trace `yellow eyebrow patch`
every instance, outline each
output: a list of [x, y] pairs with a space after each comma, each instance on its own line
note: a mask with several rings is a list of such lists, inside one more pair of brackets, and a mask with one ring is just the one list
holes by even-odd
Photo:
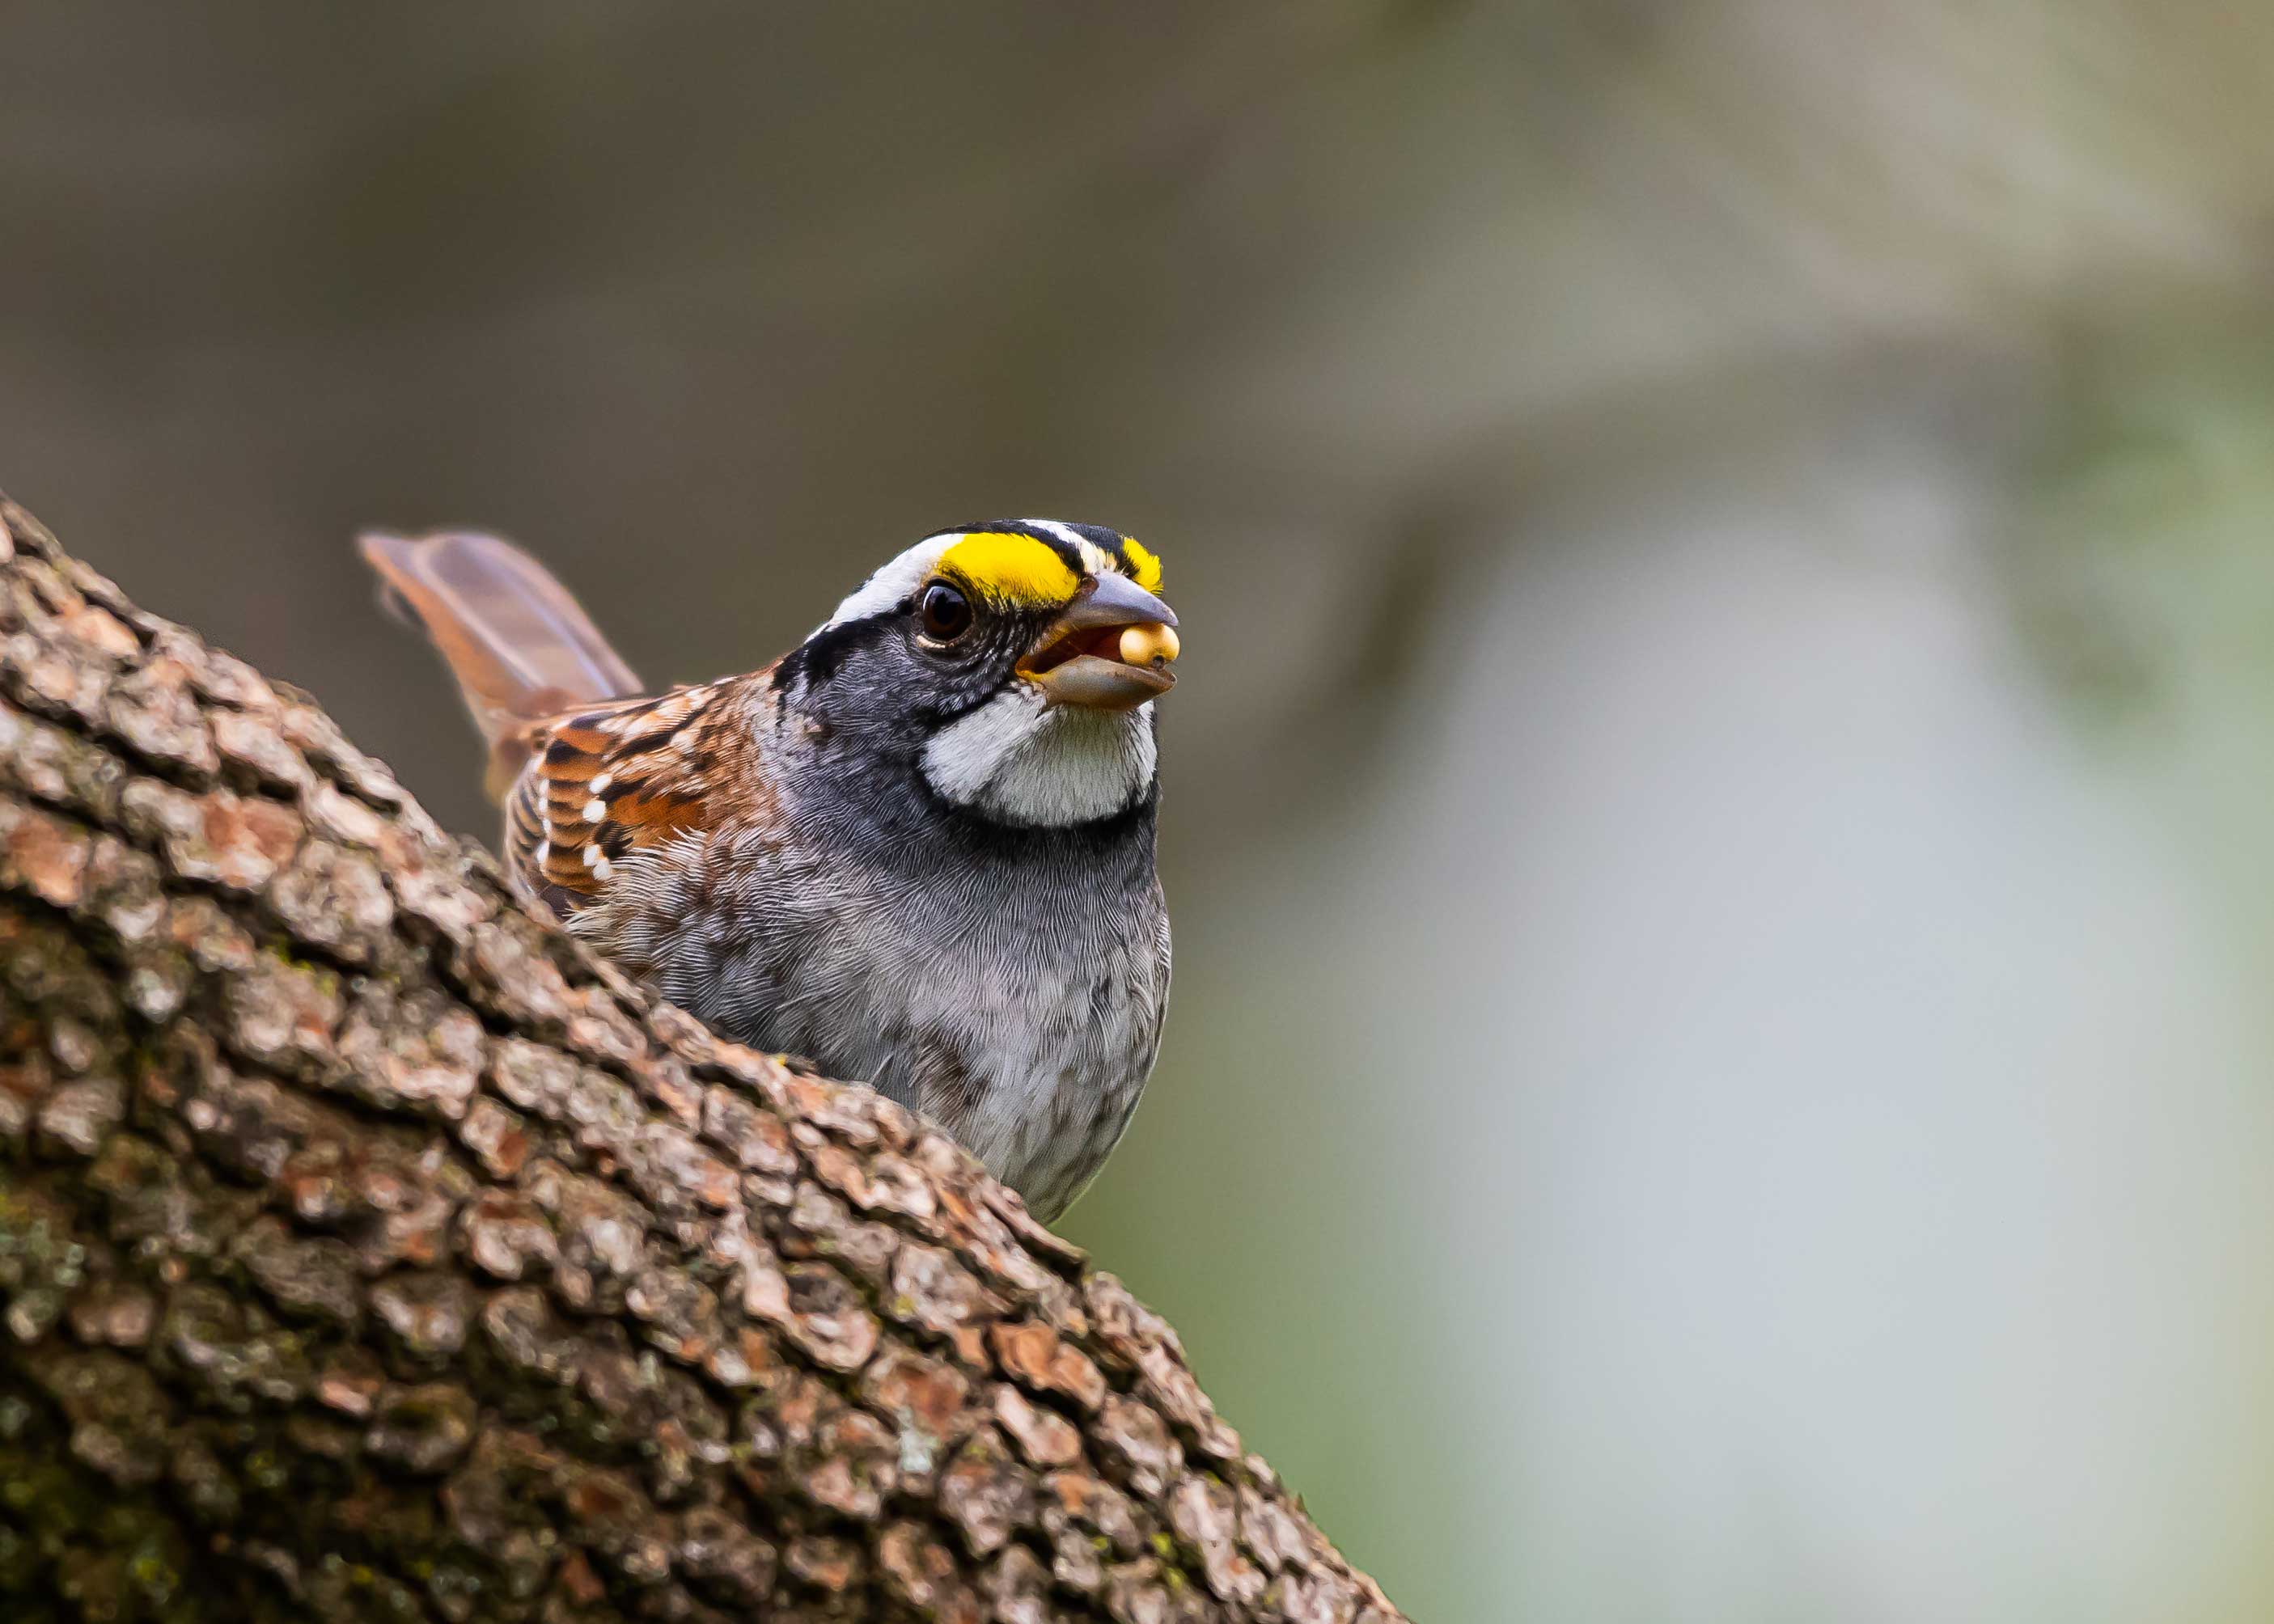
[[1139, 586], [1149, 592], [1157, 592], [1161, 587], [1163, 569], [1158, 558], [1131, 538], [1124, 536], [1121, 541], [1121, 551], [1133, 570], [1133, 578]]
[[1049, 545], [1028, 536], [1005, 532], [975, 532], [963, 537], [940, 558], [939, 568], [953, 575], [987, 599], [1020, 607], [1053, 607], [1071, 601], [1081, 581]]

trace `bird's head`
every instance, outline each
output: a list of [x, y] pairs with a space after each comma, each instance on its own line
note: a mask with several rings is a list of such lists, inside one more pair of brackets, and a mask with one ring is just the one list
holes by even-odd
[[990, 822], [1025, 827], [1067, 827], [1115, 816], [1151, 795], [1156, 766], [1153, 702], [1175, 684], [1176, 615], [1159, 597], [1160, 561], [1132, 538], [1103, 527], [1021, 519], [937, 532], [881, 568], [774, 671], [775, 688], [841, 745], [905, 762], [940, 799]]

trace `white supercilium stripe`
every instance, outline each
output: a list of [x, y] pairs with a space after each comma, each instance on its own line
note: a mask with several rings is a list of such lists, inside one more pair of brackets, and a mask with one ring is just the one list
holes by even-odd
[[863, 585], [844, 599], [822, 629], [886, 613], [912, 595], [934, 569], [945, 552], [963, 537], [960, 531], [933, 536], [911, 546], [872, 575]]

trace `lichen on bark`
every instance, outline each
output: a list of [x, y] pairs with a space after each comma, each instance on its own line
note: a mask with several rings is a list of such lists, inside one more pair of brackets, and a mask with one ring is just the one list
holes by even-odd
[[139, 607], [0, 500], [0, 1615], [14, 1620], [792, 1619], [1390, 1621], [1397, 1616], [1212, 1410], [1170, 1327], [1040, 1224], [948, 1139], [885, 1101], [719, 1040], [516, 903], [487, 856], [446, 836], [313, 703]]

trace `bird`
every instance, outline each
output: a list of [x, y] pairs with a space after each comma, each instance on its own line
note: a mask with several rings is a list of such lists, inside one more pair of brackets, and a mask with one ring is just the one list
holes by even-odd
[[1156, 701], [1174, 686], [1180, 644], [1156, 554], [1104, 526], [1032, 519], [993, 521], [930, 533], [877, 569], [803, 642], [756, 672], [656, 691], [643, 684], [564, 585], [527, 552], [485, 532], [365, 533], [358, 544], [391, 605], [422, 626], [446, 661], [487, 748], [486, 790], [504, 808], [502, 855], [516, 891], [724, 1037], [871, 1086], [943, 1126], [1047, 1223], [1071, 1207], [1120, 1139], [1157, 1059], [1171, 984], [1171, 933], [1156, 858], [1159, 791]]

